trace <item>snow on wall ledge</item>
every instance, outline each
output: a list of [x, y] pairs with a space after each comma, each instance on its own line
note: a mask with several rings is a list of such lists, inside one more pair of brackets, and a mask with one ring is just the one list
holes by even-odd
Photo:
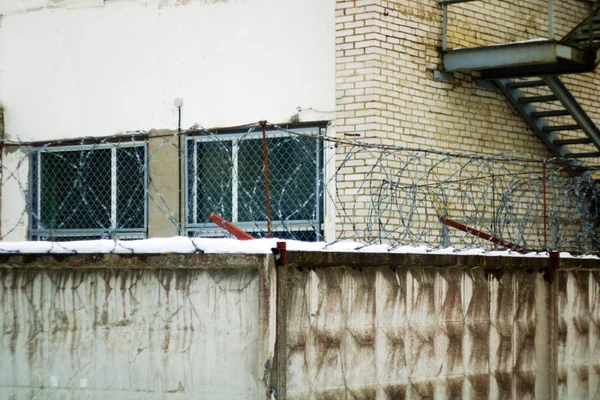
[[[410, 246], [392, 247], [388, 245], [370, 245], [365, 243], [350, 241], [341, 241], [332, 243], [318, 242], [309, 242], [275, 239], [259, 239], [247, 241], [242, 241], [234, 239], [211, 239], [203, 238], [193, 239], [182, 237], [173, 237], [130, 241], [100, 240], [63, 242], [24, 241], [20, 242], [0, 242], [0, 254], [20, 253], [25, 254], [38, 254], [42, 253], [57, 254], [92, 254], [96, 253], [105, 254], [111, 253], [120, 254], [150, 254], [173, 253], [187, 254], [192, 253], [221, 254], [271, 254], [273, 248], [277, 248], [277, 242], [285, 242], [288, 251], [321, 252], [389, 253], [393, 254], [472, 255], [549, 258], [548, 253], [529, 253], [524, 255], [513, 251], [489, 251], [479, 248], [463, 250], [451, 248], [433, 249], [424, 246], [416, 247]], [[599, 259], [596, 255], [573, 256], [562, 251], [560, 258]]]

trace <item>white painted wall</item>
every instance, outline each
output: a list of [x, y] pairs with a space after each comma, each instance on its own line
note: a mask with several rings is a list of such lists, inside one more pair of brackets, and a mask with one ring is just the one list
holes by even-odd
[[[332, 114], [308, 110], [329, 111], [335, 110], [334, 21], [334, 1], [328, 0], [145, 0], [0, 0], [0, 104], [5, 110], [5, 131], [7, 139], [24, 141], [57, 139], [85, 136], [106, 136], [134, 130], [173, 129], [177, 128], [177, 110], [172, 101], [177, 97], [183, 98], [182, 125], [184, 129], [196, 124], [206, 127], [229, 126], [267, 120], [278, 123], [287, 121], [300, 107], [307, 110], [300, 113], [304, 120], [321, 119]], [[18, 199], [3, 197], [3, 210], [23, 209]], [[19, 226], [6, 240], [25, 240], [26, 226]], [[13, 217], [4, 215], [2, 235], [16, 223]], [[5, 167], [14, 168], [6, 158]]]
[[273, 122], [284, 122], [297, 112], [297, 107], [331, 110], [335, 108], [334, 77], [334, 2], [319, 0], [294, 1], [290, 0], [146, 0], [78, 0], [61, 1], [49, 0], [2, 0], [0, 4], [0, 13], [4, 14], [0, 29], [0, 103], [5, 107], [6, 131], [9, 138], [27, 140], [54, 139], [86, 135], [105, 136], [131, 130], [177, 127], [177, 113], [172, 101], [178, 96], [184, 99], [182, 126], [187, 127], [197, 123], [205, 127], [227, 126], [267, 119]]

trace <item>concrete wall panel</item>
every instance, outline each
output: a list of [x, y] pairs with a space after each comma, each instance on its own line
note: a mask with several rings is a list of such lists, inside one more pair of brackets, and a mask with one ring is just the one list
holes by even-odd
[[286, 281], [295, 283], [286, 287], [289, 307], [286, 308], [287, 352], [287, 398], [434, 398], [438, 399], [465, 398], [533, 398], [536, 394], [536, 280], [544, 280], [542, 275], [523, 271], [492, 275], [479, 270], [416, 268], [363, 268], [333, 267], [299, 271], [293, 268], [286, 269]]
[[259, 396], [258, 351], [258, 287], [257, 270], [80, 270], [0, 269], [2, 309], [1, 318], [2, 345], [0, 351], [0, 397], [20, 399], [39, 398], [88, 398], [141, 399], [242, 398], [255, 399]]
[[600, 273], [596, 271], [567, 271], [559, 274], [558, 289], [559, 309], [558, 344], [558, 398], [570, 398], [592, 399], [600, 398], [600, 291]]

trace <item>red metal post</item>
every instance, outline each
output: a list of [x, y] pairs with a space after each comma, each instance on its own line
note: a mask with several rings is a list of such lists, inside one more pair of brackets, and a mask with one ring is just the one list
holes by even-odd
[[286, 265], [287, 260], [286, 247], [286, 242], [276, 242], [276, 247], [279, 252], [278, 256], [277, 265], [281, 266]]
[[264, 173], [265, 179], [265, 193], [266, 207], [267, 229], [267, 237], [271, 237], [271, 214], [270, 205], [269, 182], [268, 157], [267, 148], [266, 127], [267, 121], [264, 120], [259, 122], [262, 128], [263, 148]]
[[231, 234], [235, 237], [240, 240], [251, 240], [255, 239], [255, 238], [240, 228], [222, 218], [222, 217], [210, 211], [207, 216], [210, 221], [214, 223], [220, 227], [225, 229]]
[[560, 252], [549, 252], [550, 258], [551, 267], [556, 270], [560, 268]]

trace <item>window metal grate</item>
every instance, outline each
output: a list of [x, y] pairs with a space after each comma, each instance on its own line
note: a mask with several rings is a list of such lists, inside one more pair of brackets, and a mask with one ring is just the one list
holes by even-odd
[[147, 188], [146, 147], [144, 143], [129, 143], [127, 144], [105, 144], [93, 146], [78, 146], [58, 148], [44, 148], [32, 150], [30, 177], [32, 183], [30, 193], [31, 227], [30, 234], [32, 240], [82, 240], [92, 238], [146, 238], [147, 206], [146, 194]]
[[[189, 235], [199, 237], [227, 237], [226, 232], [221, 231], [207, 219], [208, 212], [215, 212], [256, 237], [267, 237], [267, 223], [262, 132], [251, 132], [244, 134], [208, 134], [186, 138], [186, 198], [186, 227]], [[267, 132], [267, 145], [272, 233], [273, 237], [303, 240], [323, 240], [323, 186], [323, 167], [322, 142], [315, 137], [321, 134], [320, 128], [301, 129], [302, 136], [279, 131]]]

